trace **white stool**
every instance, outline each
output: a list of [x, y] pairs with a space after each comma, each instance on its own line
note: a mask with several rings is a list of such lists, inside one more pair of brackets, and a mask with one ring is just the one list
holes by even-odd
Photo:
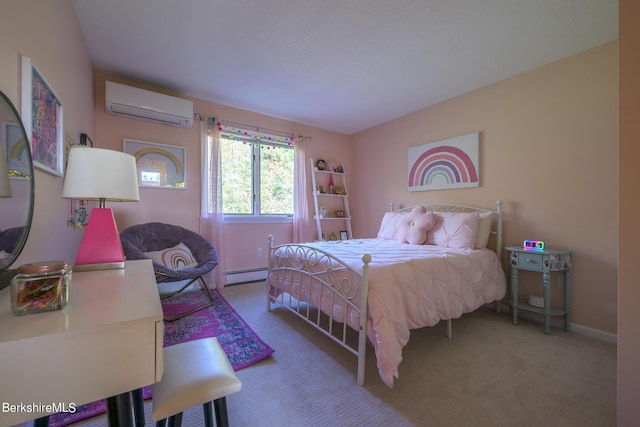
[[153, 385], [153, 400], [152, 420], [156, 422], [158, 426], [164, 426], [167, 418], [169, 418], [169, 426], [181, 426], [182, 412], [189, 408], [202, 404], [204, 409], [205, 425], [209, 427], [213, 427], [212, 412], [212, 401], [215, 408], [216, 426], [221, 427], [228, 426], [228, 418], [226, 402], [226, 396], [241, 390], [242, 384], [236, 375], [227, 357], [216, 338], [205, 338], [174, 345], [164, 348], [164, 373], [161, 381]]

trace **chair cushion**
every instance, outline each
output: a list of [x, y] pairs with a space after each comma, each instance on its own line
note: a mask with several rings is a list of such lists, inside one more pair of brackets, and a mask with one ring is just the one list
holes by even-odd
[[173, 270], [180, 270], [194, 267], [198, 264], [190, 250], [185, 244], [181, 242], [173, 247], [158, 251], [144, 252], [145, 255], [157, 263], [161, 264]]
[[161, 381], [152, 386], [153, 403], [152, 420], [157, 421], [164, 419], [193, 407], [206, 403], [239, 391], [242, 387], [242, 383], [236, 375], [225, 353], [215, 337], [178, 343], [163, 349], [164, 372]]
[[9, 253], [13, 252], [22, 237], [24, 231], [24, 227], [14, 227], [1, 231], [0, 232], [0, 250], [2, 250]]

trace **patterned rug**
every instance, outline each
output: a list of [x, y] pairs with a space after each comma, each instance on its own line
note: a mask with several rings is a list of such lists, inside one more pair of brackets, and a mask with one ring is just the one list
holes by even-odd
[[[261, 340], [258, 336], [222, 296], [217, 290], [212, 289], [215, 302], [213, 306], [172, 322], [165, 322], [164, 347], [195, 339], [216, 336], [219, 342], [236, 371], [262, 360], [272, 354], [274, 350]], [[105, 401], [99, 401], [79, 406], [75, 413], [60, 413], [50, 416], [49, 427], [60, 427], [104, 413], [106, 409]], [[208, 300], [202, 290], [196, 290], [179, 294], [162, 302], [164, 314], [170, 316], [187, 311], [191, 308], [202, 304]], [[145, 399], [151, 398], [151, 386], [143, 388], [143, 395]]]

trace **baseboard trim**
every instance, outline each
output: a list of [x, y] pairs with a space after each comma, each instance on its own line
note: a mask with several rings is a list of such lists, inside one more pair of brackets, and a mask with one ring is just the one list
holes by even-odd
[[[617, 344], [617, 334], [607, 332], [571, 322], [570, 327], [571, 332], [586, 336], [605, 342]], [[518, 317], [542, 324], [544, 323], [544, 317], [539, 314], [522, 310], [518, 312]], [[561, 317], [556, 316], [551, 318], [551, 327], [562, 329], [564, 328], [564, 322]], [[501, 312], [505, 313], [508, 315], [510, 311], [510, 306], [507, 304], [501, 304]]]
[[608, 343], [617, 344], [617, 334], [615, 334], [587, 327], [579, 324], [571, 323], [571, 330], [576, 333], [594, 338]]
[[265, 280], [267, 276], [267, 267], [263, 268], [249, 269], [245, 270], [229, 271], [225, 273], [227, 278], [227, 284], [231, 285], [236, 284], [252, 282]]

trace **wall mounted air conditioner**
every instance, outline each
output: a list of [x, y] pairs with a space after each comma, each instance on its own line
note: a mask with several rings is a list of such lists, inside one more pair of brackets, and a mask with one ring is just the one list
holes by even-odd
[[106, 80], [105, 89], [105, 105], [107, 113], [119, 116], [179, 127], [193, 127], [193, 105], [192, 101], [112, 82]]

